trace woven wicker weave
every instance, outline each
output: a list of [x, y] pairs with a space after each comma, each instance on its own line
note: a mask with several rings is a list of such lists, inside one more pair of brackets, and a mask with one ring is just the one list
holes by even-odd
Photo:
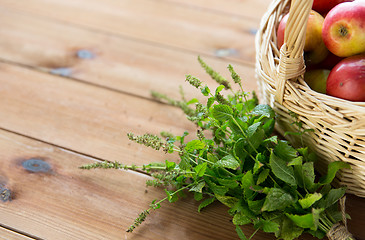
[[[353, 102], [318, 93], [310, 89], [303, 79], [305, 68], [303, 57], [303, 47], [305, 40], [305, 33], [307, 21], [313, 0], [274, 0], [262, 20], [256, 39], [256, 70], [258, 81], [260, 98], [262, 103], [270, 104], [278, 114], [277, 130], [282, 134], [287, 131], [295, 131], [294, 121], [292, 112], [296, 113], [304, 128], [314, 130], [314, 132], [309, 132], [304, 135], [304, 142], [316, 152], [319, 158], [316, 168], [320, 173], [325, 174], [329, 162], [341, 160], [350, 163], [352, 169], [346, 169], [340, 172], [336, 179], [338, 184], [348, 185], [348, 192], [365, 198], [365, 102]], [[280, 50], [276, 45], [277, 26], [281, 19], [289, 11], [289, 17], [286, 28], [284, 44]], [[291, 136], [291, 141], [299, 140]]]

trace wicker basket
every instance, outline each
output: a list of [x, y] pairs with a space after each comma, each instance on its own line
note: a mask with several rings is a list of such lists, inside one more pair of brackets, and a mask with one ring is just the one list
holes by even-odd
[[[303, 57], [303, 51], [307, 21], [313, 0], [274, 0], [262, 20], [256, 39], [256, 72], [258, 81], [260, 98], [262, 103], [270, 104], [278, 114], [277, 129], [281, 134], [287, 131], [295, 131], [293, 113], [295, 113], [305, 129], [313, 129], [313, 132], [307, 132], [303, 138], [306, 145], [311, 147], [317, 154], [319, 158], [316, 168], [320, 173], [325, 174], [329, 162], [339, 160], [350, 163], [352, 169], [346, 169], [340, 172], [336, 179], [337, 183], [348, 187], [348, 192], [365, 198], [365, 102], [353, 102], [318, 93], [310, 89], [303, 79], [305, 68]], [[276, 30], [281, 18], [289, 11], [289, 17], [286, 27], [284, 44], [280, 50], [276, 45]], [[294, 142], [299, 139], [289, 139]]]

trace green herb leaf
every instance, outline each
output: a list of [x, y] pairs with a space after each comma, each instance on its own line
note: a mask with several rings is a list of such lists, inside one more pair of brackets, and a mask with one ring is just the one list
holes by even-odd
[[264, 182], [268, 176], [270, 172], [270, 170], [268, 169], [263, 169], [259, 175], [257, 181], [257, 185], [258, 185]]
[[275, 117], [275, 113], [272, 108], [268, 105], [264, 104], [259, 104], [252, 110], [251, 114], [254, 115], [259, 115], [264, 116], [268, 118], [273, 118]]
[[216, 199], [214, 196], [213, 198], [209, 198], [204, 200], [198, 207], [198, 212], [201, 212], [202, 209], [213, 203]]
[[165, 193], [167, 194], [168, 200], [168, 201], [172, 203], [177, 201], [178, 200], [178, 196], [175, 192], [169, 191], [165, 189]]
[[260, 199], [262, 200], [257, 200], [253, 201], [249, 200], [247, 201], [249, 209], [253, 212], [258, 215], [259, 214], [261, 213], [261, 210], [263, 206], [265, 199]]
[[244, 234], [241, 228], [237, 225], [236, 226], [236, 230], [238, 237], [239, 235], [240, 240], [248, 240]]
[[279, 188], [271, 188], [268, 193], [261, 211], [269, 211], [282, 210], [286, 208], [288, 206], [294, 203], [294, 199], [290, 194]]
[[322, 198], [322, 194], [320, 193], [314, 193], [312, 194], [307, 194], [307, 196], [305, 198], [301, 199], [298, 200], [303, 209], [309, 208], [310, 207], [316, 202]]
[[228, 196], [215, 195], [215, 196], [219, 202], [220, 201], [223, 204], [230, 208], [231, 208], [239, 201], [238, 199], [234, 197]]
[[328, 168], [327, 175], [323, 176], [320, 180], [320, 184], [322, 184], [322, 185], [331, 183], [332, 181], [335, 177], [338, 170], [345, 168], [349, 169], [350, 167], [351, 166], [347, 163], [341, 161], [337, 161], [335, 162], [331, 162], [328, 166]]
[[318, 207], [321, 208], [325, 209], [331, 206], [336, 203], [339, 199], [343, 197], [346, 191], [346, 188], [344, 187], [336, 189], [331, 189], [327, 195], [323, 198], [322, 198], [318, 204]]
[[202, 177], [205, 173], [207, 168], [207, 162], [205, 162], [203, 163], [198, 165], [194, 168], [195, 172], [196, 173], [198, 177]]
[[234, 225], [245, 225], [251, 223], [251, 219], [241, 212], [234, 214], [233, 220], [232, 220]]
[[231, 169], [236, 170], [239, 166], [240, 168], [240, 163], [236, 160], [234, 156], [230, 155], [227, 155], [220, 160], [216, 162], [213, 166], [215, 167], [219, 167]]
[[274, 151], [275, 155], [287, 162], [291, 161], [293, 159], [298, 157], [298, 151], [290, 145], [287, 143], [289, 142], [283, 141], [282, 140], [275, 146]]
[[269, 233], [274, 233], [278, 231], [279, 231], [279, 229], [280, 225], [278, 223], [268, 220], [261, 220], [260, 225], [262, 226], [260, 226], [263, 231]]
[[296, 225], [293, 221], [286, 217], [285, 217], [282, 222], [280, 230], [280, 238], [282, 238], [284, 240], [290, 240], [297, 239], [303, 233], [304, 229]]
[[233, 189], [239, 186], [238, 182], [236, 180], [228, 179], [223, 179], [219, 178], [217, 179], [219, 183], [220, 184], [228, 188]]
[[287, 212], [286, 216], [291, 220], [298, 226], [304, 228], [314, 228], [314, 224], [313, 215], [312, 213], [304, 214], [306, 215], [302, 215], [288, 214]]
[[214, 105], [212, 111], [213, 117], [219, 121], [225, 122], [226, 121], [230, 120], [232, 117], [233, 112], [232, 108], [227, 105]]
[[186, 144], [185, 150], [189, 152], [195, 150], [200, 150], [205, 148], [205, 143], [197, 139], [191, 141]]
[[201, 88], [201, 91], [204, 96], [208, 96], [210, 93], [211, 92], [208, 86], [203, 87], [205, 88]]
[[296, 178], [298, 183], [298, 185], [302, 187], [308, 191], [312, 192], [315, 190], [316, 186], [315, 182], [314, 184], [315, 178], [314, 167], [313, 162], [307, 162], [302, 165], [294, 165], [294, 169]]
[[287, 166], [288, 164], [288, 166], [301, 165], [303, 164], [303, 158], [304, 157], [300, 156], [296, 158], [295, 158], [288, 162]]
[[194, 199], [197, 201], [201, 201], [203, 198], [203, 194], [199, 192], [194, 192]]
[[294, 171], [292, 167], [291, 166], [287, 166], [286, 162], [278, 157], [272, 152], [270, 156], [270, 164], [272, 171], [276, 177], [287, 183], [292, 186], [296, 186], [297, 184], [296, 179], [294, 175]]
[[165, 166], [167, 171], [172, 170], [175, 168], [176, 164], [175, 162], [170, 162], [167, 160], [165, 160]]
[[206, 182], [211, 190], [215, 195], [225, 195], [229, 189], [228, 187], [224, 186], [220, 186], [211, 181], [212, 180], [206, 179]]
[[242, 180], [242, 187], [244, 191], [244, 198], [247, 199], [251, 199], [252, 195], [253, 197], [254, 191], [250, 188], [254, 185], [254, 181], [252, 172], [251, 170], [247, 172], [243, 175]]
[[202, 182], [198, 182], [195, 186], [194, 184], [189, 190], [190, 191], [201, 193], [202, 193], [202, 189], [204, 188], [205, 184], [205, 182], [204, 181], [200, 181]]

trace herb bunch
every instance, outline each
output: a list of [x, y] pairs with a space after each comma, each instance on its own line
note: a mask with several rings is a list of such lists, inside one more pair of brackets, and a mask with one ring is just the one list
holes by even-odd
[[[269, 105], [260, 105], [255, 94], [250, 94], [243, 91], [240, 78], [230, 64], [228, 67], [234, 83], [238, 84], [239, 90], [235, 92], [228, 81], [212, 69], [199, 57], [199, 62], [209, 75], [221, 85], [213, 91], [196, 77], [189, 75], [185, 78], [191, 85], [200, 90], [207, 99], [205, 105], [196, 99], [186, 101], [182, 91], [182, 100], [175, 100], [154, 91], [153, 96], [159, 100], [181, 108], [190, 120], [197, 125], [197, 139], [186, 141], [187, 131], [181, 136], [174, 136], [168, 132], [161, 133], [161, 137], [149, 134], [138, 136], [128, 134], [129, 139], [149, 147], [169, 153], [177, 152], [181, 158], [178, 163], [166, 160], [162, 163], [152, 163], [141, 166], [128, 166], [117, 162], [113, 163], [108, 162], [85, 165], [81, 167], [85, 169], [100, 168], [140, 169], [152, 175], [155, 179], [147, 181], [147, 185], [165, 187], [166, 197], [158, 201], [152, 201], [149, 209], [143, 211], [127, 231], [131, 232], [146, 219], [147, 215], [153, 210], [160, 208], [163, 201], [176, 202], [187, 191], [192, 192], [196, 201], [201, 201], [198, 211], [217, 201], [227, 206], [237, 233], [240, 239], [248, 239], [243, 232], [241, 227], [252, 223], [255, 229], [274, 234], [279, 239], [292, 240], [307, 232], [318, 238], [322, 238], [332, 231], [343, 219], [343, 214], [339, 208], [339, 201], [345, 194], [345, 187], [333, 188], [331, 184], [338, 170], [350, 167], [344, 162], [329, 163], [327, 175], [320, 178], [315, 175], [314, 164], [316, 157], [307, 147], [296, 148], [286, 141], [273, 134], [275, 122], [275, 113]], [[225, 89], [230, 91], [226, 97], [221, 93]], [[354, 239], [349, 235], [342, 239]], [[300, 128], [297, 133], [305, 133]]]

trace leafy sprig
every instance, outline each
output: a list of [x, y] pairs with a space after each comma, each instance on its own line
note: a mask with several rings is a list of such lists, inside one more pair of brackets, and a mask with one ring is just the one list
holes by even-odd
[[[274, 234], [278, 239], [290, 240], [299, 237], [302, 233], [307, 232], [318, 238], [324, 237], [337, 224], [342, 220], [342, 214], [339, 208], [339, 201], [345, 194], [345, 187], [333, 188], [331, 184], [338, 170], [342, 168], [349, 168], [348, 164], [341, 162], [329, 163], [327, 175], [320, 178], [316, 177], [314, 167], [314, 154], [306, 147], [295, 148], [288, 142], [273, 134], [275, 122], [275, 113], [269, 105], [260, 105], [255, 94], [250, 94], [243, 91], [240, 78], [231, 65], [228, 66], [233, 82], [239, 85], [239, 90], [234, 92], [227, 80], [207, 65], [200, 57], [199, 62], [209, 75], [220, 84], [214, 92], [199, 79], [190, 75], [186, 75], [186, 80], [208, 98], [204, 104], [195, 99], [187, 101], [181, 90], [182, 100], [174, 100], [164, 95], [154, 92], [153, 96], [159, 100], [181, 108], [187, 114], [187, 119], [195, 123], [197, 127], [196, 139], [186, 141], [187, 132], [178, 137], [164, 131], [161, 135], [165, 139], [149, 134], [138, 136], [128, 134], [129, 139], [157, 150], [163, 149], [166, 153], [178, 153], [181, 160], [177, 163], [168, 161], [140, 166], [104, 162], [83, 166], [84, 169], [101, 168], [139, 169], [151, 174], [154, 180], [148, 180], [147, 185], [165, 187], [166, 197], [158, 201], [154, 200], [148, 209], [143, 211], [127, 231], [131, 232], [145, 220], [150, 211], [160, 208], [162, 201], [176, 202], [185, 190], [194, 193], [194, 199], [200, 202], [198, 212], [217, 201], [227, 206], [237, 233], [240, 239], [251, 239], [258, 230]], [[241, 227], [251, 223], [257, 231], [249, 238], [246, 237]], [[293, 123], [298, 126], [298, 132], [288, 134], [303, 135], [309, 130], [301, 130], [300, 120]], [[222, 93], [225, 88], [232, 91], [226, 96]], [[176, 189], [171, 192], [171, 186]]]

